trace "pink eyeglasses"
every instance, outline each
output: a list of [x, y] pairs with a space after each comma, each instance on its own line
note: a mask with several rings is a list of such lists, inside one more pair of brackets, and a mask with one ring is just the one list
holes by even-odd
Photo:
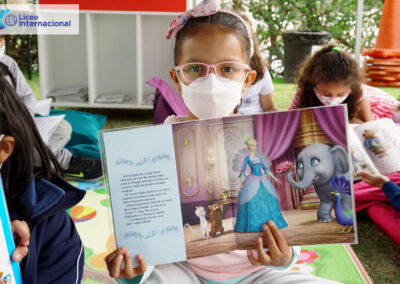
[[210, 69], [213, 68], [214, 72], [219, 80], [230, 80], [239, 81], [243, 80], [243, 74], [251, 69], [248, 65], [236, 62], [230, 61], [225, 61], [215, 64], [208, 64], [200, 62], [192, 62], [180, 65], [175, 67], [175, 70], [179, 71], [185, 81], [191, 82], [195, 81], [203, 81], [207, 79]]

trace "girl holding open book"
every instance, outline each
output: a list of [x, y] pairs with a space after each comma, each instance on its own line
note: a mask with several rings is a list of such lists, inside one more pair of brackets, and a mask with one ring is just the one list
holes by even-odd
[[[220, 10], [215, 1], [207, 0], [199, 4], [193, 9], [178, 17], [171, 24], [166, 38], [175, 37], [174, 51], [175, 67], [171, 69], [170, 74], [178, 89], [182, 94], [183, 99], [190, 112], [187, 117], [169, 117], [165, 122], [175, 122], [218, 117], [232, 115], [235, 108], [239, 103], [243, 93], [252, 83], [257, 73], [248, 66], [252, 53], [252, 46], [250, 33], [242, 18], [233, 12]], [[246, 252], [238, 250], [227, 253], [192, 259], [183, 262], [156, 266], [145, 283], [300, 283], [333, 283], [329, 281], [316, 278], [308, 274], [282, 269], [287, 267], [299, 257], [299, 248], [291, 248], [282, 233], [274, 222], [268, 220], [267, 224], [260, 225], [265, 237], [254, 239], [254, 246], [257, 251], [257, 256], [250, 250]], [[146, 263], [142, 256], [136, 255], [140, 267], [133, 268], [130, 254], [124, 248], [120, 248], [107, 255], [106, 261], [110, 276], [118, 278], [130, 278], [143, 274], [146, 269]], [[124, 269], [120, 267], [124, 261]], [[266, 252], [263, 247], [269, 248]]]

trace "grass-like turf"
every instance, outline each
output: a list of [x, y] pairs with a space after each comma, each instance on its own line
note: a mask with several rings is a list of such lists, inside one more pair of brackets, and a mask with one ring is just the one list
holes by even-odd
[[[368, 218], [363, 211], [357, 215], [358, 235], [359, 243], [352, 246], [357, 255], [374, 283], [400, 283], [400, 248], [389, 238], [373, 223]], [[131, 126], [151, 125], [153, 116], [152, 111], [128, 110], [102, 109], [85, 109], [85, 111], [107, 115], [108, 119], [104, 128], [108, 129]], [[275, 90], [273, 96], [273, 100], [276, 106], [283, 110], [287, 108], [296, 89], [296, 85], [284, 83], [282, 79], [273, 80]], [[40, 98], [40, 88], [38, 72], [34, 72], [31, 80], [28, 81], [37, 98]], [[400, 98], [400, 88], [382, 88], [396, 98]]]

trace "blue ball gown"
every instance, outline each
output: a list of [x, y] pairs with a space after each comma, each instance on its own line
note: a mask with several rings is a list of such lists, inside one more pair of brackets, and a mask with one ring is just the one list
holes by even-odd
[[266, 174], [262, 174], [262, 169], [267, 172], [269, 171], [259, 156], [257, 156], [251, 160], [249, 155], [245, 158], [242, 169], [239, 177], [245, 176], [245, 172], [248, 164], [250, 166], [251, 172], [245, 179], [243, 183], [242, 189], [239, 195], [238, 202], [237, 216], [234, 231], [239, 232], [261, 232], [263, 224], [270, 220], [274, 221], [278, 228], [281, 229], [288, 226], [281, 213], [275, 190], [271, 183], [267, 178]]

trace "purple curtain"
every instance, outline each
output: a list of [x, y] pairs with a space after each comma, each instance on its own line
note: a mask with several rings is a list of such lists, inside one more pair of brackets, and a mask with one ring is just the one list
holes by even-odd
[[291, 146], [299, 123], [301, 112], [300, 110], [293, 110], [295, 111], [286, 112], [270, 113], [267, 115], [256, 115], [254, 133], [255, 139], [258, 143], [258, 150], [266, 155], [270, 161], [272, 161], [282, 156]]
[[258, 145], [258, 150], [266, 155], [272, 164], [271, 166], [272, 174], [282, 182], [279, 186], [271, 179], [270, 180], [273, 184], [279, 197], [278, 199], [281, 210], [286, 210], [297, 209], [299, 205], [299, 191], [292, 189], [286, 179], [285, 175], [276, 174], [274, 170], [279, 163], [287, 160], [295, 163], [295, 159], [294, 152], [291, 146], [297, 130], [300, 119], [301, 111], [299, 110], [294, 110], [294, 111], [282, 113], [271, 113], [267, 115], [257, 115], [255, 119], [254, 135]]
[[271, 178], [270, 180], [273, 184], [276, 190], [279, 197], [278, 200], [281, 210], [291, 210], [298, 209], [300, 205], [300, 190], [297, 190], [291, 187], [286, 177], [286, 173], [284, 174], [278, 174], [275, 172], [276, 166], [280, 163], [285, 161], [289, 161], [295, 163], [296, 159], [292, 148], [289, 148], [282, 156], [278, 158], [271, 162], [271, 168], [272, 172], [276, 178], [280, 180], [279, 187]]
[[347, 150], [346, 127], [344, 112], [345, 107], [341, 106], [334, 106], [336, 107], [317, 108], [313, 110], [315, 116], [317, 121], [325, 133], [331, 141], [335, 144], [340, 145]]

